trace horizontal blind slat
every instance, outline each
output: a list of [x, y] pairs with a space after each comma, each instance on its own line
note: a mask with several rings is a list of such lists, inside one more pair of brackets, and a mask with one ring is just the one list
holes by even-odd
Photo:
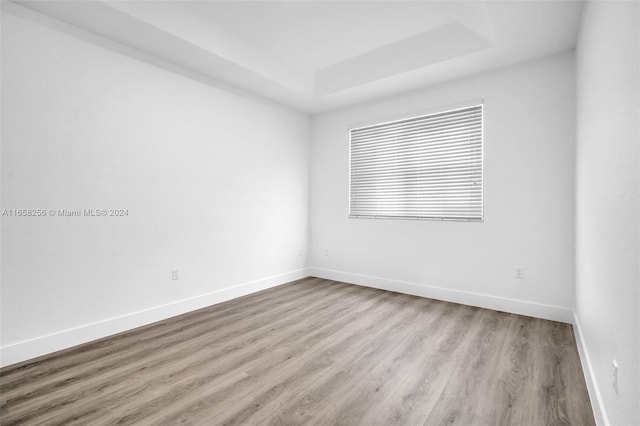
[[451, 129], [446, 131], [434, 132], [425, 131], [414, 134], [394, 134], [386, 136], [363, 140], [354, 140], [352, 146], [355, 150], [363, 146], [372, 147], [376, 147], [388, 144], [400, 143], [407, 141], [415, 141], [432, 140], [445, 139], [455, 137], [466, 137], [471, 138], [475, 137], [481, 133], [481, 129], [479, 125], [478, 127], [462, 128]]
[[407, 141], [402, 141], [394, 140], [378, 146], [352, 146], [352, 154], [362, 154], [375, 153], [382, 154], [386, 152], [401, 152], [405, 149], [419, 149], [425, 151], [439, 149], [450, 145], [461, 146], [481, 146], [480, 134], [478, 131], [477, 135], [470, 136], [465, 134], [461, 136], [453, 135], [449, 137], [429, 139], [425, 138]]
[[403, 159], [405, 156], [416, 155], [424, 156], [427, 155], [434, 156], [443, 153], [451, 154], [456, 153], [463, 155], [471, 151], [480, 151], [482, 146], [478, 143], [452, 141], [448, 144], [441, 144], [427, 148], [418, 144], [413, 144], [405, 147], [401, 150], [391, 148], [379, 150], [357, 151], [352, 154], [352, 161], [362, 161], [362, 159], [373, 158], [379, 159], [388, 158], [398, 158], [401, 154]]
[[475, 122], [475, 117], [465, 117], [464, 119], [436, 124], [426, 124], [421, 126], [417, 126], [409, 128], [395, 128], [368, 134], [356, 133], [351, 134], [352, 140], [356, 143], [364, 141], [369, 142], [374, 142], [383, 139], [406, 137], [428, 134], [437, 134], [453, 132], [472, 131], [480, 127], [480, 124]]
[[403, 126], [423, 125], [425, 123], [434, 123], [445, 122], [458, 119], [459, 117], [470, 116], [477, 116], [481, 115], [481, 110], [482, 106], [477, 106], [466, 109], [447, 112], [443, 114], [435, 114], [417, 117], [386, 123], [371, 126], [367, 126], [351, 130], [352, 133], [359, 134], [370, 134], [371, 132], [382, 131]]

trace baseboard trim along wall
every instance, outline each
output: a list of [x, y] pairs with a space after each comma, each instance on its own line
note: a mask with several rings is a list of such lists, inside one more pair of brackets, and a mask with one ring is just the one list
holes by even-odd
[[[96, 322], [0, 347], [0, 366], [6, 366], [128, 330], [256, 292], [309, 276], [327, 279], [452, 302], [568, 323], [577, 324], [576, 337], [583, 363], [589, 370], [588, 376], [593, 376], [577, 321], [572, 309], [477, 293], [449, 289], [440, 287], [347, 272], [314, 267], [310, 267], [264, 278], [136, 312]], [[590, 395], [599, 402], [597, 388], [594, 381], [586, 377]]]
[[108, 319], [88, 324], [4, 346], [0, 348], [0, 366], [6, 366], [81, 344], [185, 313], [273, 287], [308, 276], [307, 268], [302, 268], [297, 270], [241, 284], [193, 297]]
[[582, 367], [595, 419], [598, 426], [609, 426], [610, 424], [607, 417], [606, 412], [596, 379], [590, 358], [581, 328], [579, 319], [576, 312], [574, 312], [574, 319], [573, 323], [574, 333]]
[[573, 309], [556, 306], [542, 304], [515, 299], [501, 297], [484, 294], [449, 289], [441, 287], [372, 276], [314, 267], [309, 267], [308, 271], [311, 276], [402, 293], [490, 309], [529, 316], [573, 324]]

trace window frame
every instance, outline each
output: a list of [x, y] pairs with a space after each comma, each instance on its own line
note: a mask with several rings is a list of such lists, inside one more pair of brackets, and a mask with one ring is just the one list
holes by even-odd
[[[347, 128], [348, 132], [348, 209], [348, 218], [353, 219], [419, 220], [445, 222], [466, 222], [483, 223], [485, 219], [485, 135], [484, 127], [485, 123], [485, 107], [483, 99], [480, 99], [459, 104], [434, 108], [424, 111], [416, 112], [379, 120], [369, 120], [366, 122], [354, 123]], [[359, 130], [370, 127], [389, 125], [400, 122], [423, 118], [434, 115], [443, 114], [476, 107], [480, 107], [480, 179], [481, 183], [480, 194], [480, 217], [459, 217], [433, 216], [420, 216], [408, 215], [404, 216], [394, 215], [365, 215], [352, 213], [352, 131]]]

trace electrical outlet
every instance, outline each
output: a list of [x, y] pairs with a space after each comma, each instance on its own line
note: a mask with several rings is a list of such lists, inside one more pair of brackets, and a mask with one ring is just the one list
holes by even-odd
[[614, 358], [612, 361], [612, 370], [613, 368], [612, 377], [612, 382], [616, 395], [618, 392], [618, 364], [617, 362]]
[[327, 257], [329, 256], [329, 251], [330, 250], [326, 249], [324, 251], [324, 256]]
[[524, 269], [521, 267], [516, 267], [515, 270], [515, 278], [520, 279], [524, 279]]
[[177, 267], [173, 267], [171, 273], [172, 271], [172, 280], [176, 280], [180, 279], [180, 269]]

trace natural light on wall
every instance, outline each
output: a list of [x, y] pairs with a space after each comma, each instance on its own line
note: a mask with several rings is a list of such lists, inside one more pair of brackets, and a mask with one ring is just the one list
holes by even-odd
[[475, 105], [406, 119], [350, 129], [350, 218], [386, 218], [483, 221], [483, 104]]

